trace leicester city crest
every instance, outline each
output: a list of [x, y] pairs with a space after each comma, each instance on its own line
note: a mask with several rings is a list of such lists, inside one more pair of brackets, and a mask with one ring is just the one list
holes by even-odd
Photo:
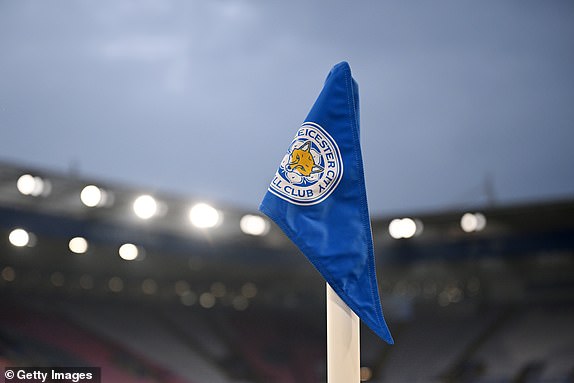
[[343, 171], [343, 166], [339, 149], [335, 141], [320, 125], [306, 121], [297, 132], [286, 154], [283, 158], [269, 189], [275, 195], [289, 202], [300, 205], [312, 205], [320, 202], [327, 198], [337, 186], [342, 177]]

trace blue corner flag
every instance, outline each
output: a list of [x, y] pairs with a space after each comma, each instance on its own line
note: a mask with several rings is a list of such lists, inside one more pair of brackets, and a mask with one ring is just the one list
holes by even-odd
[[342, 62], [333, 67], [326, 80], [323, 89], [302, 125], [297, 131], [285, 154], [260, 206], [260, 210], [274, 221], [305, 255], [339, 296], [377, 335], [390, 344], [394, 342], [383, 316], [375, 270], [374, 253], [359, 137], [359, 110], [358, 87], [352, 76], [348, 63]]

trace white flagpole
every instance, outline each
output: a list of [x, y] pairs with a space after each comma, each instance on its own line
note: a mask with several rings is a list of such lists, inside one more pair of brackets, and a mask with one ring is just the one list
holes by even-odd
[[330, 286], [326, 283], [327, 311], [327, 383], [358, 383], [360, 379], [360, 324], [359, 319], [355, 313], [347, 306]]

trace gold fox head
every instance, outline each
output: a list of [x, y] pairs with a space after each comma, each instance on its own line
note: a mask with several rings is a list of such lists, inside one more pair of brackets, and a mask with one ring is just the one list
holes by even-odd
[[311, 141], [306, 141], [305, 143], [291, 152], [290, 162], [287, 167], [297, 172], [304, 176], [308, 176], [314, 173], [322, 172], [324, 168], [316, 164], [312, 154], [310, 153], [311, 147]]

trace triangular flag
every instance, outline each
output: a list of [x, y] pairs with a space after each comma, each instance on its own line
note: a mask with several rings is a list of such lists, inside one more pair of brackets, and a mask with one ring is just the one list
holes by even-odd
[[359, 110], [358, 87], [352, 76], [348, 63], [342, 62], [333, 67], [326, 80], [322, 91], [288, 148], [261, 204], [260, 210], [274, 221], [305, 255], [344, 302], [379, 336], [390, 344], [394, 343], [384, 318], [380, 301], [376, 276], [372, 235], [367, 201], [359, 134]]

